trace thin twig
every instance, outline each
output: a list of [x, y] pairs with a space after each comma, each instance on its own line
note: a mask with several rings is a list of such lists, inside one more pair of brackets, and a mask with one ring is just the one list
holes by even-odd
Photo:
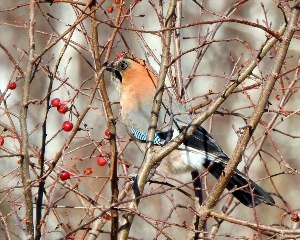
[[231, 217], [226, 214], [219, 213], [215, 211], [211, 211], [209, 214], [209, 215], [219, 219], [225, 220], [225, 221], [243, 226], [244, 226], [248, 227], [252, 229], [256, 229], [258, 228], [263, 231], [272, 233], [276, 233], [282, 236], [288, 236], [292, 238], [298, 237], [299, 239], [300, 235], [300, 231], [298, 230], [294, 230], [277, 228], [260, 224], [258, 225], [255, 223]]

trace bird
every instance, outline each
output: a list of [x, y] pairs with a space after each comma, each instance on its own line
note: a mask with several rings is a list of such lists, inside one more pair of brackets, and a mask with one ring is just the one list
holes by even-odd
[[[147, 135], [153, 102], [156, 92], [156, 88], [158, 79], [157, 75], [148, 63], [142, 59], [124, 54], [120, 54], [110, 63], [106, 64], [106, 70], [110, 72], [113, 85], [115, 85], [120, 97], [120, 110], [121, 120], [128, 130], [129, 135], [138, 143], [145, 144], [147, 139]], [[177, 174], [189, 172], [197, 170], [201, 172], [206, 170], [217, 179], [220, 177], [230, 158], [221, 148], [207, 131], [203, 127], [198, 126], [195, 132], [189, 137], [176, 149], [163, 159], [158, 169], [165, 174]], [[166, 88], [163, 94], [163, 99], [159, 115], [156, 132], [154, 136], [153, 143], [156, 148], [161, 148], [186, 128], [191, 121], [192, 117], [182, 104], [177, 101], [169, 90]], [[226, 187], [241, 203], [248, 207], [254, 207], [262, 203], [271, 205], [276, 203], [271, 195], [264, 190], [257, 184], [246, 176], [240, 171], [236, 169], [234, 173]]]

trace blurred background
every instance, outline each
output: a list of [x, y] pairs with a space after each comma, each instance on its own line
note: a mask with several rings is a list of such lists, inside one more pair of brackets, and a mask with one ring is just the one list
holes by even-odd
[[[206, 110], [209, 105], [228, 84], [238, 78], [241, 72], [258, 54], [262, 45], [271, 37], [262, 27], [276, 33], [289, 17], [293, 1], [198, 1], [179, 2], [176, 22], [181, 28], [173, 36], [170, 52], [170, 61], [183, 53], [172, 66], [168, 75], [167, 85], [172, 88], [173, 93], [196, 115]], [[29, 149], [31, 165], [31, 180], [37, 180], [39, 175], [43, 133], [42, 129], [43, 123], [47, 123], [45, 158], [46, 170], [71, 134], [62, 130], [63, 121], [75, 123], [87, 107], [95, 85], [95, 61], [92, 48], [91, 16], [86, 18], [52, 47], [46, 48], [72, 26], [89, 8], [85, 9], [84, 3], [89, 2], [84, 0], [72, 3], [64, 1], [37, 1], [35, 5], [35, 56], [41, 56], [35, 64], [35, 71], [30, 83], [30, 103], [28, 110]], [[275, 206], [260, 205], [253, 210], [242, 205], [225, 192], [215, 210], [221, 213], [226, 205], [229, 209], [225, 213], [232, 217], [260, 224], [292, 229], [297, 228], [289, 213], [298, 213], [300, 193], [297, 184], [300, 180], [298, 172], [300, 151], [299, 110], [299, 42], [297, 32], [291, 44], [279, 78], [269, 100], [269, 104], [246, 150], [239, 168], [266, 190], [271, 193], [276, 202]], [[105, 134], [107, 123], [100, 95], [97, 91], [89, 110], [70, 144], [64, 149], [57, 165], [45, 182], [42, 239], [59, 239], [91, 219], [104, 207], [110, 205], [109, 165], [99, 166], [99, 156], [108, 160], [110, 155], [109, 143]], [[28, 60], [29, 1], [0, 1], [0, 88], [1, 92], [0, 119], [0, 134], [4, 141], [0, 148], [0, 227], [0, 238], [26, 239], [23, 189], [20, 174], [20, 116], [24, 77]], [[163, 176], [156, 174], [153, 180], [174, 185], [191, 195], [186, 195], [164, 184], [153, 183], [148, 185], [144, 193], [150, 195], [141, 201], [130, 232], [131, 239], [186, 239], [193, 229], [194, 207], [194, 193], [190, 174]], [[122, 5], [121, 26], [114, 40], [108, 61], [113, 61], [116, 55], [122, 52], [129, 52], [137, 57], [147, 60], [155, 71], [159, 71], [162, 48], [162, 33], [158, 30], [164, 27], [169, 1], [127, 1]], [[227, 154], [231, 156], [240, 135], [254, 109], [265, 81], [271, 73], [280, 42], [277, 42], [257, 67], [204, 125]], [[131, 141], [119, 116], [118, 94], [111, 83], [109, 73], [104, 73], [107, 90], [117, 122], [119, 191], [123, 191], [130, 175], [136, 173], [143, 156], [135, 144]], [[119, 1], [107, 0], [97, 4], [96, 19], [98, 26], [99, 51], [102, 64], [105, 59], [115, 20], [120, 5]], [[267, 235], [244, 226], [227, 222], [219, 222], [212, 218], [207, 223], [208, 239], [280, 239], [276, 236]], [[68, 107], [68, 111], [61, 115], [54, 106], [48, 106], [46, 99], [48, 93], [51, 99], [57, 98]], [[204, 198], [216, 182], [211, 176], [203, 176]], [[102, 219], [103, 226], [98, 239], [109, 239], [110, 220]], [[72, 235], [75, 239], [87, 239], [90, 224]], [[32, 183], [34, 210], [37, 197], [38, 181]], [[71, 178], [65, 181], [60, 176], [63, 171], [71, 172]], [[233, 20], [226, 22], [218, 21], [226, 18]], [[129, 203], [124, 203], [120, 207], [127, 208]], [[53, 85], [49, 91], [50, 80], [53, 79]], [[10, 86], [16, 82], [16, 89]]]

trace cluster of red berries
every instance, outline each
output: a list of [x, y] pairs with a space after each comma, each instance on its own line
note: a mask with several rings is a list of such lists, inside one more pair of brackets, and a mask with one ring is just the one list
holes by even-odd
[[51, 100], [51, 105], [52, 107], [56, 107], [58, 112], [62, 114], [64, 114], [69, 110], [66, 104], [62, 103], [61, 102], [59, 98], [55, 98]]
[[[62, 181], [65, 181], [71, 178], [71, 173], [67, 171], [62, 171], [59, 176]], [[107, 161], [106, 160], [103, 156], [99, 156], [97, 159], [97, 164], [100, 166], [105, 166], [107, 165]], [[93, 169], [92, 168], [88, 168], [84, 170], [84, 174], [87, 175], [91, 175], [93, 173]], [[1, 145], [1, 141], [0, 143]]]
[[[107, 165], [107, 161], [103, 156], [99, 156], [97, 159], [97, 163], [99, 166], [103, 166]], [[104, 133], [107, 138], [110, 139], [112, 136], [111, 131], [110, 133], [109, 129], [106, 129]]]
[[[51, 100], [51, 105], [52, 107], [56, 107], [57, 111], [62, 114], [65, 114], [69, 110], [66, 104], [62, 103], [59, 98], [55, 98]], [[71, 131], [73, 128], [73, 124], [69, 121], [65, 121], [62, 126], [62, 129], [67, 132]]]
[[[66, 113], [68, 110], [67, 106], [65, 105], [67, 104], [62, 104], [59, 98], [55, 98], [51, 100], [51, 105], [52, 107], [56, 107], [58, 112], [62, 113]], [[65, 121], [62, 126], [62, 129], [67, 132], [71, 131], [73, 129], [73, 125], [71, 122], [67, 121]], [[70, 172], [66, 171], [62, 171], [60, 174], [60, 179], [63, 181], [65, 181], [71, 178], [71, 176]], [[107, 161], [106, 160], [103, 156], [99, 156], [97, 159], [97, 163], [99, 166], [103, 166], [107, 165]], [[89, 175], [93, 173], [93, 172], [92, 168], [88, 168], [84, 170], [84, 174], [86, 175]], [[107, 138], [110, 139], [112, 135], [108, 128], [106, 129], [104, 133]], [[62, 112], [62, 111], [59, 110], [62, 105], [63, 107], [67, 110]], [[1, 135], [0, 137], [0, 146], [1, 144]], [[3, 142], [4, 144], [4, 140], [3, 138]]]
[[[59, 98], [55, 98], [51, 100], [51, 106], [56, 108], [59, 113], [64, 114], [69, 110], [66, 104], [62, 103], [61, 102]], [[67, 132], [71, 131], [73, 128], [73, 124], [69, 121], [65, 121], [62, 125], [62, 129]], [[70, 179], [71, 175], [70, 172], [66, 171], [62, 171], [60, 174], [60, 178], [62, 181], [66, 181], [66, 180]]]
[[[97, 158], [97, 163], [99, 166], [103, 166], [107, 165], [107, 160], [104, 158], [106, 157], [100, 156]], [[104, 133], [107, 138], [110, 139], [111, 137], [111, 131], [110, 133], [109, 129], [106, 129]]]

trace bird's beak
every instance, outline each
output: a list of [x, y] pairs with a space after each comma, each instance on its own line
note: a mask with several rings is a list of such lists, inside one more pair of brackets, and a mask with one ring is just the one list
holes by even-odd
[[116, 70], [113, 66], [113, 62], [112, 62], [108, 64], [107, 63], [106, 70], [110, 72], [115, 72]]
[[112, 67], [108, 67], [107, 65], [106, 70], [110, 72], [115, 72], [116, 71], [115, 68]]

